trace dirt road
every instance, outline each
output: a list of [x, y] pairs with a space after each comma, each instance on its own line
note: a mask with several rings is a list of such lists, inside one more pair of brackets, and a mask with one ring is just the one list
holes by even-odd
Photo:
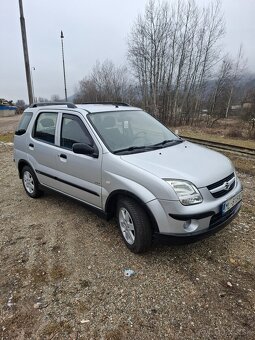
[[0, 117], [0, 134], [9, 133], [9, 132], [13, 132], [15, 131], [19, 121], [21, 117], [21, 115], [14, 115], [16, 116], [6, 117]]
[[[114, 222], [108, 223], [77, 203], [54, 194], [45, 194], [42, 198], [33, 200], [25, 194], [12, 161], [12, 150], [0, 146], [0, 266], [0, 301], [1, 305], [0, 324], [0, 339], [215, 339], [253, 339], [255, 332], [255, 228], [255, 182], [253, 177], [240, 174], [244, 187], [244, 206], [238, 218], [217, 235], [194, 244], [178, 246], [168, 245], [156, 245], [145, 255], [134, 255], [125, 248]], [[127, 267], [136, 271], [133, 277], [124, 277], [124, 271]]]

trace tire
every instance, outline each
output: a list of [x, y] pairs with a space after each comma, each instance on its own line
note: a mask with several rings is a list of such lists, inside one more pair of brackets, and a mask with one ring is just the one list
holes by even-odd
[[134, 200], [128, 197], [122, 197], [118, 199], [116, 215], [117, 217], [118, 226], [123, 239], [126, 245], [132, 252], [136, 253], [140, 253], [144, 252], [150, 248], [152, 241], [152, 230], [150, 222], [148, 217], [146, 213], [142, 207]]
[[37, 198], [41, 196], [42, 195], [42, 191], [39, 188], [39, 183], [37, 178], [34, 172], [30, 166], [24, 166], [21, 173], [22, 181], [24, 188], [27, 194], [32, 198]]

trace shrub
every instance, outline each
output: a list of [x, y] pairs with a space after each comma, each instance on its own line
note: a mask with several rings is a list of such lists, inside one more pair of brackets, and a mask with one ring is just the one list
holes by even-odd
[[235, 128], [231, 128], [226, 134], [226, 136], [236, 138], [242, 138], [243, 136], [241, 129]]
[[248, 134], [248, 138], [251, 139], [255, 140], [255, 129], [251, 129], [253, 130], [249, 130]]

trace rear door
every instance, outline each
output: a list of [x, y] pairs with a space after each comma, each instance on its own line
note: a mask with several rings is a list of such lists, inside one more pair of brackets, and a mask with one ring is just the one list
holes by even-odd
[[40, 112], [38, 114], [33, 127], [31, 135], [28, 142], [28, 155], [29, 161], [32, 165], [35, 171], [40, 183], [54, 189], [60, 190], [61, 188], [59, 181], [56, 180], [57, 170], [58, 148], [56, 145], [57, 138], [56, 133], [60, 118], [58, 111], [53, 112], [44, 110], [46, 111]]
[[[71, 196], [79, 199], [97, 207], [101, 207], [101, 173], [102, 151], [99, 143], [93, 139], [91, 134], [86, 126], [86, 121], [79, 112], [70, 114], [68, 113], [62, 113], [61, 118], [61, 122], [59, 128], [60, 135], [59, 146], [59, 150], [57, 160], [58, 178], [61, 183], [61, 191]], [[96, 158], [90, 155], [75, 154], [72, 150], [73, 143], [84, 143], [92, 145], [97, 149], [98, 157]]]

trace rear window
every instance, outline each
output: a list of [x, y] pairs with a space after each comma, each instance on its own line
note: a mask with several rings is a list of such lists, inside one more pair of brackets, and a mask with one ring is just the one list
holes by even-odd
[[46, 112], [48, 113], [41, 113], [37, 118], [35, 125], [34, 134], [34, 138], [36, 138], [42, 141], [52, 144], [54, 144], [55, 140], [55, 133], [57, 118], [58, 114], [56, 113], [52, 113]]
[[33, 113], [31, 112], [26, 112], [24, 113], [23, 113], [22, 117], [19, 123], [17, 131], [18, 130], [23, 130], [21, 129], [27, 130], [27, 128], [31, 120]]

